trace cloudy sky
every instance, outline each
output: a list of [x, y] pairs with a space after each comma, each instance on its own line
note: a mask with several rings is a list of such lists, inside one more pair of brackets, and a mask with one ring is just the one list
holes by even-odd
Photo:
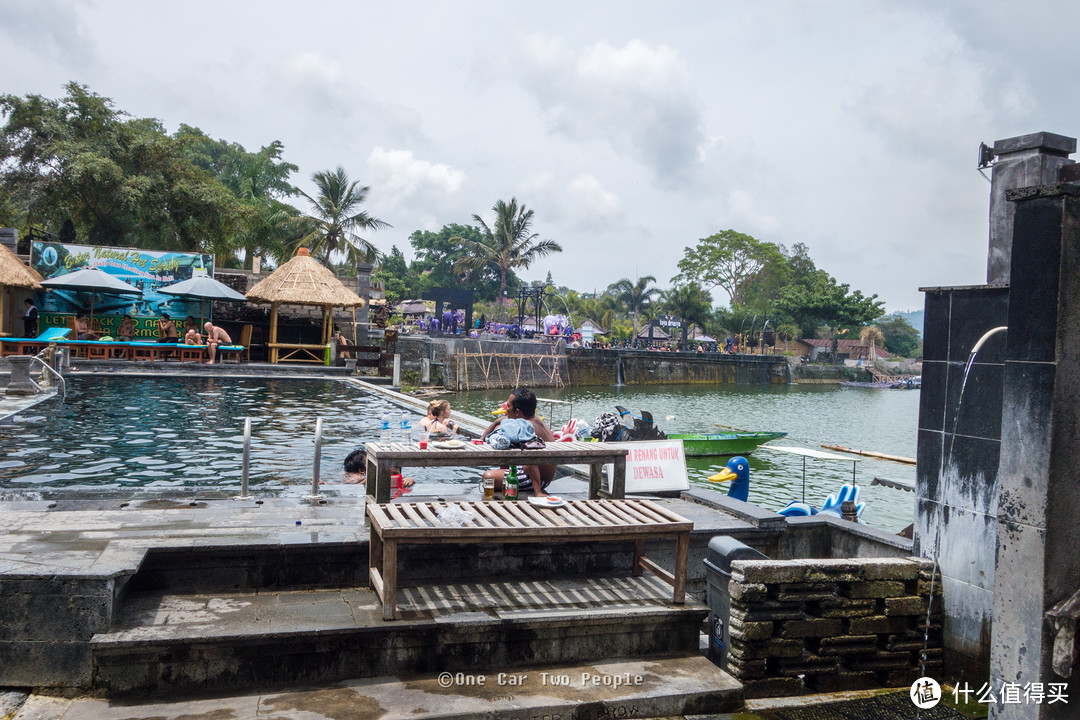
[[563, 245], [565, 252], [521, 272], [526, 279], [552, 278], [580, 290], [602, 289], [618, 278], [652, 274], [667, 288], [685, 246], [728, 227], [788, 246], [804, 241], [818, 265], [854, 288], [880, 295], [890, 311], [922, 308], [921, 287], [985, 282], [989, 183], [976, 171], [977, 144], [1040, 130], [1080, 135], [1080, 93], [1075, 92], [1080, 4], [1057, 2], [865, 2], [634, 2], [347, 2], [79, 0], [0, 0], [0, 92], [59, 97], [66, 81], [82, 82], [132, 115], [159, 118], [171, 132], [183, 122], [253, 150], [279, 139], [305, 190], [313, 172], [340, 165], [371, 188], [368, 210], [395, 227], [368, 236], [383, 251], [396, 244], [410, 256], [409, 233], [490, 214], [494, 201], [515, 196], [535, 213], [534, 231]]

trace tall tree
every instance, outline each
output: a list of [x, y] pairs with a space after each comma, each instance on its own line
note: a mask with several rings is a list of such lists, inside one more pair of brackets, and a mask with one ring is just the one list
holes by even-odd
[[286, 261], [297, 238], [290, 235], [291, 226], [286, 221], [300, 212], [285, 201], [298, 192], [289, 179], [298, 167], [281, 159], [284, 146], [277, 140], [253, 153], [246, 151], [241, 145], [211, 138], [197, 128], [182, 124], [174, 136], [184, 144], [186, 154], [197, 165], [213, 173], [242, 203], [245, 211], [245, 218], [237, 233], [238, 246], [244, 251], [244, 268], [251, 270], [255, 255], [269, 256], [280, 262]]
[[318, 190], [315, 197], [299, 191], [311, 204], [310, 212], [294, 219], [308, 231], [298, 240], [298, 245], [306, 247], [329, 264], [331, 254], [342, 249], [350, 262], [371, 261], [379, 254], [377, 248], [367, 240], [358, 235], [357, 231], [371, 231], [393, 226], [368, 214], [361, 206], [366, 200], [370, 190], [369, 186], [359, 186], [359, 181], [351, 181], [343, 167], [339, 166], [333, 171], [318, 171], [311, 177]]
[[624, 277], [609, 286], [609, 291], [626, 307], [628, 312], [633, 318], [633, 338], [637, 338], [638, 330], [638, 316], [653, 300], [661, 295], [661, 289], [654, 287], [648, 287], [657, 280], [654, 276], [649, 275], [638, 278], [635, 282]]
[[877, 300], [877, 294], [865, 298], [859, 290], [851, 291], [849, 284], [838, 284], [836, 280], [823, 271], [818, 271], [811, 284], [794, 286], [785, 289], [777, 303], [778, 310], [799, 325], [804, 337], [812, 337], [822, 324], [832, 328], [859, 328], [880, 316], [885, 303]]
[[493, 207], [496, 216], [494, 226], [490, 227], [479, 215], [473, 215], [474, 220], [478, 223], [483, 237], [480, 242], [463, 237], [451, 238], [467, 251], [467, 255], [457, 261], [456, 267], [465, 270], [479, 269], [489, 264], [495, 264], [500, 270], [499, 300], [505, 297], [507, 273], [512, 269], [520, 267], [527, 268], [537, 259], [562, 250], [561, 246], [553, 240], [537, 240], [539, 234], [530, 232], [534, 212], [518, 205], [515, 197], [508, 203], [499, 199]]
[[876, 319], [876, 324], [880, 329], [883, 336], [882, 345], [889, 352], [907, 358], [915, 357], [919, 354], [921, 342], [918, 330], [914, 327], [903, 317], [898, 312]]
[[0, 184], [18, 205], [25, 223], [41, 225], [55, 233], [70, 218], [76, 236], [93, 244], [125, 245], [146, 248], [228, 253], [245, 212], [234, 196], [207, 171], [195, 165], [185, 154], [182, 143], [166, 134], [158, 120], [133, 118], [114, 108], [112, 100], [95, 94], [82, 84], [68, 83], [65, 97], [55, 100], [36, 95], [0, 95], [0, 113], [7, 119], [0, 131]]
[[711, 314], [711, 296], [697, 284], [685, 284], [663, 293], [662, 301], [664, 310], [670, 314], [677, 316], [683, 321], [681, 336], [681, 348], [686, 349], [689, 326], [696, 325], [703, 329]]
[[778, 245], [758, 240], [751, 236], [729, 229], [700, 240], [694, 248], [684, 248], [684, 258], [677, 263], [681, 275], [674, 279], [679, 284], [696, 283], [706, 288], [720, 287], [730, 298], [733, 304], [745, 305], [749, 295], [749, 284], [770, 264], [782, 265], [785, 259]]

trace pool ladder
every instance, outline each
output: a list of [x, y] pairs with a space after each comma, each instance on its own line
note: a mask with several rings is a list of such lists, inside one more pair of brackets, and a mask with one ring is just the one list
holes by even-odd
[[[235, 497], [236, 500], [250, 500], [254, 498], [249, 492], [250, 445], [251, 439], [251, 418], [247, 417], [244, 422], [243, 450], [242, 455], [242, 478], [240, 495]], [[322, 418], [316, 418], [315, 441], [311, 492], [309, 496], [304, 497], [308, 500], [321, 500], [323, 495], [319, 495], [321, 450], [322, 442]]]
[[[29, 366], [28, 370], [33, 370], [35, 363], [40, 365], [44, 373], [43, 377], [55, 378], [60, 392], [62, 401], [66, 399], [66, 381], [62, 374], [55, 369], [50, 362], [46, 362], [44, 356], [48, 354], [51, 358], [61, 358], [61, 364], [63, 361], [62, 350], [57, 350], [51, 347], [47, 347], [33, 357]], [[29, 381], [35, 388], [36, 392], [45, 392], [47, 385], [40, 385], [31, 378]]]

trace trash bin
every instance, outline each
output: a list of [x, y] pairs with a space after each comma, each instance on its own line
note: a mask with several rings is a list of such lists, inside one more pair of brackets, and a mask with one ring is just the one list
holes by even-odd
[[707, 602], [710, 610], [709, 623], [709, 639], [707, 657], [722, 669], [726, 669], [729, 640], [730, 593], [731, 563], [735, 560], [763, 560], [769, 557], [729, 536], [716, 536], [710, 540], [704, 562], [706, 570], [707, 588]]

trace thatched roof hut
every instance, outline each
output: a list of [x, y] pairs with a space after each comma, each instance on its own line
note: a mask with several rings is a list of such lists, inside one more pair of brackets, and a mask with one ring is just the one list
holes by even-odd
[[38, 272], [27, 266], [13, 253], [7, 248], [0, 244], [0, 333], [3, 332], [4, 321], [7, 316], [8, 299], [11, 288], [20, 288], [32, 290], [41, 290], [40, 281], [44, 279]]
[[[246, 292], [245, 297], [251, 302], [271, 303], [270, 334], [269, 343], [271, 363], [276, 363], [280, 361], [322, 362], [331, 342], [333, 309], [337, 307], [361, 307], [366, 303], [358, 295], [344, 286], [331, 271], [310, 256], [307, 248], [299, 248], [295, 256]], [[323, 310], [322, 344], [311, 344], [283, 344], [277, 342], [278, 310], [281, 304], [321, 306]]]

